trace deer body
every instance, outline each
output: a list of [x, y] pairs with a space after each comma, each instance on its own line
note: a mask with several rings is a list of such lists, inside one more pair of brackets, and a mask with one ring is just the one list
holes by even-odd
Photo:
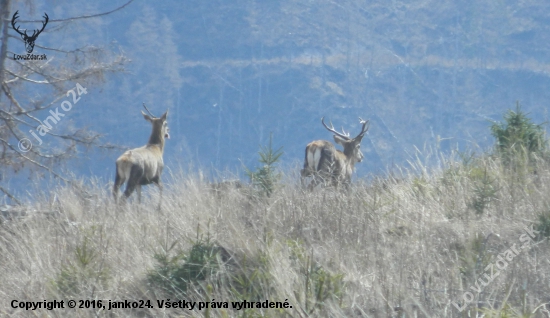
[[323, 117], [322, 122], [326, 129], [334, 133], [334, 138], [335, 142], [343, 146], [343, 151], [337, 150], [331, 142], [324, 140], [320, 140], [314, 141], [308, 144], [305, 151], [305, 158], [304, 167], [301, 171], [301, 180], [303, 185], [304, 179], [311, 176], [313, 179], [308, 187], [312, 189], [321, 182], [325, 183], [329, 182], [336, 187], [340, 184], [350, 185], [354, 167], [356, 162], [361, 162], [364, 157], [360, 149], [361, 140], [368, 129], [367, 125], [368, 121], [361, 120], [362, 128], [361, 132], [354, 138], [350, 138], [349, 134], [336, 132], [331, 124], [330, 128], [325, 125]]
[[160, 179], [164, 165], [163, 160], [163, 154], [165, 139], [169, 138], [169, 131], [166, 120], [168, 111], [159, 118], [153, 117], [142, 112], [145, 119], [152, 123], [152, 132], [148, 142], [145, 146], [127, 151], [116, 160], [116, 174], [113, 193], [116, 202], [118, 199], [118, 193], [120, 186], [127, 182], [126, 188], [124, 195], [127, 199], [136, 189], [138, 193], [138, 202], [141, 202], [141, 186], [153, 183], [159, 187], [160, 195], [162, 198], [162, 185]]

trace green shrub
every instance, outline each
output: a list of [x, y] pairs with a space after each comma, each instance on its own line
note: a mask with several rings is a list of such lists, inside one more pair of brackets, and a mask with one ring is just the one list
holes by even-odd
[[147, 279], [150, 284], [175, 297], [184, 295], [191, 284], [201, 281], [203, 281], [218, 271], [219, 267], [217, 256], [219, 249], [208, 237], [205, 239], [200, 238], [194, 242], [189, 252], [179, 251], [175, 251], [176, 241], [168, 248], [163, 248], [162, 252], [157, 253], [153, 256], [156, 262], [155, 267], [147, 274]]
[[475, 168], [471, 170], [470, 176], [473, 180], [474, 183], [473, 188], [473, 197], [470, 206], [475, 212], [476, 214], [481, 215], [489, 206], [492, 201], [496, 199], [496, 195], [499, 190], [497, 186], [496, 179], [492, 178], [487, 172], [486, 167], [481, 174], [481, 168]]
[[90, 229], [85, 231], [81, 242], [76, 247], [73, 255], [73, 259], [67, 261], [67, 265], [62, 266], [61, 270], [52, 283], [55, 289], [62, 295], [66, 297], [72, 297], [87, 291], [92, 291], [98, 288], [107, 289], [110, 278], [110, 272], [103, 261], [101, 261], [97, 246], [94, 239], [97, 229], [95, 226]]
[[230, 281], [232, 286], [231, 290], [237, 299], [244, 299], [252, 301], [260, 301], [272, 298], [271, 292], [273, 291], [273, 278], [270, 271], [268, 256], [265, 251], [261, 251], [253, 257], [242, 259], [239, 271], [232, 276]]
[[468, 285], [472, 282], [477, 280], [491, 260], [492, 254], [488, 252], [486, 245], [491, 233], [486, 238], [477, 232], [474, 237], [464, 246], [460, 246], [458, 249], [458, 253], [461, 265], [460, 265], [459, 269], [465, 284]]
[[303, 303], [303, 307], [309, 315], [322, 312], [325, 306], [328, 302], [335, 303], [341, 307], [344, 294], [344, 274], [340, 273], [332, 273], [315, 262], [312, 255], [307, 255], [307, 252], [300, 241], [289, 241], [287, 244], [291, 250], [291, 259], [296, 267], [297, 266], [302, 274], [304, 286], [304, 295], [295, 294], [297, 300]]
[[305, 279], [306, 289], [305, 306], [306, 310], [309, 314], [313, 314], [316, 310], [323, 311], [324, 307], [328, 301], [336, 302], [341, 306], [344, 284], [343, 277], [344, 279], [344, 274], [339, 273], [335, 274], [331, 273], [320, 266], [315, 266], [311, 265], [306, 273]]
[[257, 189], [260, 195], [269, 197], [272, 194], [281, 178], [281, 174], [277, 172], [275, 164], [278, 162], [283, 153], [281, 146], [278, 150], [273, 150], [272, 145], [272, 135], [270, 135], [269, 145], [267, 147], [261, 146], [259, 153], [260, 157], [259, 162], [264, 165], [260, 168], [256, 168], [256, 172], [246, 169], [246, 173], [250, 179], [253, 187]]
[[536, 230], [540, 232], [536, 235], [538, 235], [539, 239], [550, 238], [550, 209], [547, 209], [547, 210], [539, 214], [538, 219], [538, 223], [536, 227]]
[[[324, 311], [326, 306], [330, 303], [341, 307], [344, 294], [344, 275], [340, 273], [332, 273], [314, 261], [312, 256], [308, 254], [301, 241], [297, 240], [287, 240], [286, 244], [290, 251], [290, 266], [300, 273], [300, 279], [296, 281], [295, 296], [300, 308], [304, 309], [307, 315], [317, 316]], [[277, 278], [273, 276], [270, 259], [266, 251], [258, 251], [253, 257], [241, 260], [238, 273], [231, 276], [232, 295], [237, 299], [245, 299], [255, 301], [262, 301], [266, 299], [275, 299], [289, 296], [277, 294]], [[257, 309], [242, 309], [243, 317], [264, 317], [265, 313], [261, 314]], [[277, 310], [273, 309], [268, 313], [268, 317], [279, 317], [284, 316], [285, 310], [281, 309]]]
[[547, 142], [542, 124], [534, 124], [521, 109], [519, 101], [516, 106], [516, 111], [509, 110], [504, 116], [504, 122], [493, 123], [491, 127], [491, 131], [496, 140], [496, 150], [505, 163], [512, 163], [525, 157], [532, 159], [533, 154], [544, 152], [547, 148]]

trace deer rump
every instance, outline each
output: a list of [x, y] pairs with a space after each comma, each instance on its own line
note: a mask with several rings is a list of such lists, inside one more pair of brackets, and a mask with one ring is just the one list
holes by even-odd
[[118, 184], [123, 184], [128, 180], [127, 188], [139, 185], [147, 185], [153, 183], [158, 183], [163, 167], [162, 156], [159, 151], [154, 151], [153, 147], [144, 146], [143, 147], [125, 152], [116, 162], [117, 172], [115, 183]]
[[339, 155], [344, 155], [338, 152], [334, 145], [330, 142], [325, 140], [321, 140], [312, 143], [306, 150], [306, 160], [307, 166], [305, 169], [306, 176], [321, 177], [326, 183], [330, 180], [336, 181], [335, 178], [340, 182], [345, 181], [347, 173], [346, 168], [342, 166], [345, 162], [344, 158], [339, 158]]

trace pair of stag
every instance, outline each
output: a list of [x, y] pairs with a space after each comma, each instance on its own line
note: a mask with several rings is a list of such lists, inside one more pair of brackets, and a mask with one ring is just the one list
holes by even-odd
[[[163, 156], [165, 140], [170, 138], [167, 119], [168, 111], [158, 118], [153, 115], [143, 103], [144, 108], [149, 114], [142, 112], [143, 117], [152, 124], [152, 131], [148, 142], [145, 146], [127, 151], [116, 160], [116, 174], [113, 192], [114, 197], [117, 202], [119, 189], [127, 181], [126, 189], [124, 195], [126, 200], [136, 189], [138, 194], [138, 202], [141, 202], [141, 185], [154, 184], [158, 186], [160, 195], [159, 208], [162, 200], [162, 191], [163, 187], [160, 179], [164, 165]], [[364, 157], [360, 149], [360, 143], [368, 128], [368, 121], [360, 120], [362, 125], [361, 132], [352, 139], [349, 134], [342, 130], [342, 133], [336, 131], [331, 123], [329, 128], [322, 117], [322, 123], [326, 129], [333, 133], [335, 142], [343, 146], [344, 151], [337, 150], [333, 144], [325, 140], [314, 141], [307, 145], [306, 150], [304, 167], [301, 171], [301, 179], [303, 184], [306, 177], [313, 177], [308, 188], [313, 189], [318, 183], [330, 181], [335, 186], [341, 184], [350, 185], [351, 177], [356, 162], [361, 162]]]

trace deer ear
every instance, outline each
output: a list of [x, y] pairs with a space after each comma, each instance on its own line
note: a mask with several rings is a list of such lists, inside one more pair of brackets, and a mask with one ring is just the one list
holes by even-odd
[[333, 135], [334, 139], [334, 141], [338, 144], [342, 145], [342, 147], [343, 145], [344, 147], [347, 142], [348, 141], [343, 138], [337, 135]]
[[162, 121], [166, 120], [168, 113], [168, 109], [161, 117], [160, 119], [164, 120]]
[[142, 114], [145, 119], [146, 120], [150, 122], [154, 121], [153, 120], [150, 116], [146, 114], [142, 111], [141, 112]]

